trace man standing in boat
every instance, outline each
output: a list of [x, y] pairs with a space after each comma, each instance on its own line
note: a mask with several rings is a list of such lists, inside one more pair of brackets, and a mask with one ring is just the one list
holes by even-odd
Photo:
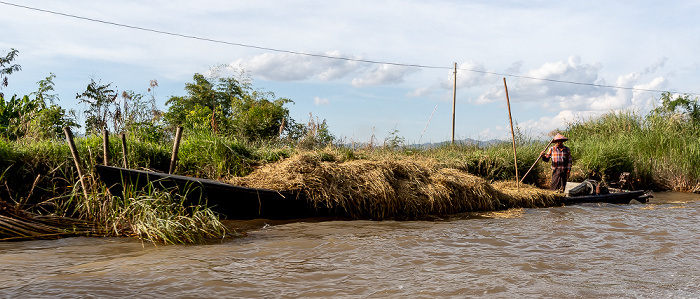
[[548, 162], [551, 158], [552, 164], [551, 166], [552, 170], [552, 175], [550, 188], [551, 190], [564, 191], [566, 184], [572, 165], [572, 158], [570, 149], [562, 144], [569, 139], [561, 134], [557, 133], [552, 142], [556, 144], [547, 151], [541, 153], [542, 161]]

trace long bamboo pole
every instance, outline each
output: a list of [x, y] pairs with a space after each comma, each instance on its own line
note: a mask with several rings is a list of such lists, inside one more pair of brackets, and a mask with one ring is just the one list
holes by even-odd
[[514, 153], [515, 175], [516, 173], [516, 185], [519, 192], [519, 187], [520, 183], [518, 174], [517, 159], [516, 141], [515, 141], [513, 124], [512, 120], [510, 104], [509, 99], [508, 90], [506, 82], [506, 78], [504, 77], [503, 79], [505, 90], [507, 101], [508, 110], [512, 139], [512, 145]]
[[[522, 178], [520, 182], [521, 183], [529, 173], [539, 161], [541, 158], [542, 156], [541, 153], [533, 164], [525, 174]], [[542, 151], [542, 152], [546, 151], [549, 146], [554, 141], [554, 137], [545, 147]]]
[[73, 140], [73, 136], [71, 131], [69, 127], [64, 127], [64, 132], [70, 148], [79, 177], [79, 179], [82, 189], [84, 195], [87, 200], [88, 195], [81, 168], [81, 163], [78, 152]]
[[452, 120], [452, 131], [451, 144], [454, 144], [455, 132], [455, 122], [456, 102], [456, 86], [457, 78], [456, 80], [457, 72], [457, 64], [455, 61], [454, 65], [453, 80], [453, 91]]

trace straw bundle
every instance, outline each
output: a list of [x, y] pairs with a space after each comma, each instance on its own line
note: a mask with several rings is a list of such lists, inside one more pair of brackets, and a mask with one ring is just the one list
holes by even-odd
[[28, 240], [49, 239], [53, 239], [61, 237], [92, 235], [103, 233], [91, 223], [86, 221], [66, 217], [54, 216], [43, 216], [17, 210], [6, 202], [0, 201], [0, 241]]
[[[428, 215], [445, 215], [471, 211], [489, 211], [514, 207], [528, 207], [554, 205], [553, 197], [531, 191], [522, 195], [499, 191], [483, 179], [460, 170], [448, 168], [430, 159], [418, 158], [367, 160], [355, 160], [341, 163], [324, 161], [314, 155], [298, 155], [280, 162], [267, 165], [255, 171], [246, 177], [233, 179], [230, 183], [251, 187], [290, 191], [303, 194], [314, 208], [325, 208], [356, 218], [386, 219], [387, 218], [416, 217]], [[532, 195], [535, 199], [527, 200]]]

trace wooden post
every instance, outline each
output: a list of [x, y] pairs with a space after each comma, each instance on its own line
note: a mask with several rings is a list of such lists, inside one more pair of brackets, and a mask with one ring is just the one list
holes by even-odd
[[451, 143], [454, 144], [455, 130], [455, 121], [456, 101], [456, 89], [457, 77], [456, 79], [457, 73], [457, 63], [454, 63], [453, 82], [453, 94], [452, 125], [452, 132]]
[[128, 168], [127, 154], [126, 137], [124, 133], [123, 132], [120, 136], [122, 147], [123, 162], [123, 166], [124, 168]]
[[80, 164], [81, 164], [78, 152], [73, 140], [73, 136], [71, 131], [69, 127], [64, 127], [64, 132], [68, 142], [74, 161], [79, 176], [79, 180], [85, 197], [87, 200], [88, 196], [87, 191], [82, 172]]
[[109, 133], [107, 129], [103, 130], [103, 164], [106, 166], [110, 165], [109, 164]]
[[183, 128], [180, 125], [177, 129], [174, 143], [173, 148], [170, 166], [169, 173], [169, 174], [173, 174], [173, 171], [174, 173], [177, 162], [178, 150]]
[[508, 91], [506, 82], [506, 78], [504, 76], [503, 81], [504, 83], [508, 109], [510, 125], [512, 138], [512, 143], [514, 154], [515, 171], [516, 177], [516, 184], [518, 191], [519, 189], [519, 184], [520, 184], [518, 172], [517, 162], [517, 158], [516, 143], [514, 135], [514, 131], [511, 113], [511, 109], [510, 107]]

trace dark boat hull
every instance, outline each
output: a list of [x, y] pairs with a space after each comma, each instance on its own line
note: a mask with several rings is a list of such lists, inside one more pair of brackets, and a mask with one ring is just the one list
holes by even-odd
[[140, 189], [146, 186], [150, 181], [155, 188], [171, 190], [186, 191], [188, 204], [204, 204], [216, 212], [224, 215], [228, 219], [288, 219], [331, 216], [327, 209], [312, 207], [302, 195], [289, 192], [245, 187], [228, 184], [213, 180], [177, 175], [128, 169], [101, 165], [96, 165], [96, 170], [102, 180], [107, 186], [111, 194], [119, 196], [123, 194], [123, 186], [133, 186]]
[[649, 191], [641, 190], [636, 191], [632, 191], [615, 193], [605, 194], [592, 195], [578, 196], [569, 196], [563, 199], [561, 203], [567, 204], [590, 203], [600, 203], [623, 204], [627, 204], [631, 202], [629, 201], [635, 200], [641, 203], [647, 203], [651, 195]]

